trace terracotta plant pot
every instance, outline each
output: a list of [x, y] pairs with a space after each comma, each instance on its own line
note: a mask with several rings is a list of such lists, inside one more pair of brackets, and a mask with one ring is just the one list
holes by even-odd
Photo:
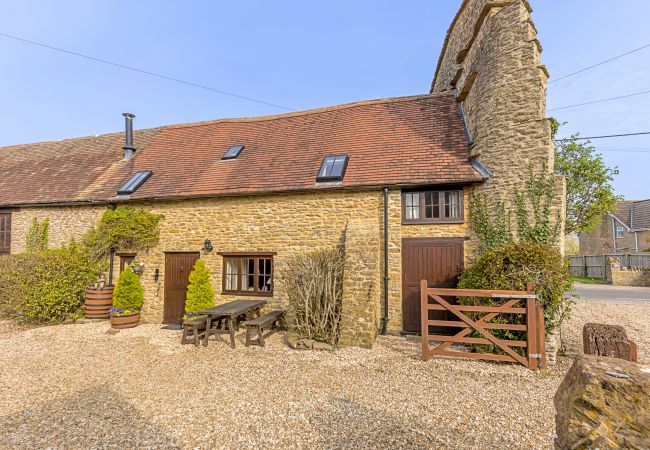
[[136, 327], [139, 323], [140, 319], [140, 315], [138, 311], [138, 313], [120, 316], [111, 316], [110, 320], [112, 328], [117, 329], [123, 329]]
[[86, 318], [91, 319], [105, 319], [109, 318], [108, 312], [112, 305], [113, 286], [105, 286], [101, 288], [92, 288], [90, 287], [86, 288], [84, 305], [82, 306]]

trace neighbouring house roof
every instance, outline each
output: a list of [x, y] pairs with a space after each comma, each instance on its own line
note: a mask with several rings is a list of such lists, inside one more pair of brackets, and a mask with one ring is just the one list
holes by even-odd
[[650, 229], [650, 199], [640, 201], [636, 202], [632, 205], [632, 228], [635, 230], [639, 230]]
[[634, 200], [620, 201], [615, 205], [614, 210], [612, 214], [629, 229], [634, 230], [639, 230], [650, 229], [650, 199], [638, 201]]
[[[329, 189], [478, 182], [485, 179], [469, 160], [468, 143], [459, 109], [452, 94], [423, 95], [361, 102], [301, 112], [255, 118], [227, 119], [134, 131], [135, 156], [127, 162], [123, 157], [124, 134], [120, 133], [0, 148], [0, 205], [13, 206], [28, 204], [95, 202], [251, 194]], [[316, 177], [326, 155], [348, 155], [347, 168], [341, 183], [317, 183]], [[152, 171], [153, 175], [135, 192], [127, 197], [116, 195], [119, 188], [138, 171]], [[245, 147], [234, 159], [221, 160], [226, 151], [237, 144]]]

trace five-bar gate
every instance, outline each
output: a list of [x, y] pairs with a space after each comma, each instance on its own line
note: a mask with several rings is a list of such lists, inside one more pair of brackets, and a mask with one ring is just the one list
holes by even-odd
[[[421, 280], [421, 319], [422, 341], [422, 359], [426, 361], [432, 356], [448, 356], [512, 362], [520, 363], [531, 369], [546, 368], [546, 363], [543, 307], [534, 293], [534, 286], [531, 282], [524, 291], [486, 290], [429, 288], [426, 280]], [[442, 297], [473, 297], [501, 299], [505, 300], [502, 304], [493, 306], [462, 305], [452, 304]], [[478, 353], [448, 349], [453, 343], [464, 344], [492, 345], [501, 353]], [[509, 330], [525, 332], [526, 340], [503, 339], [494, 335], [490, 330]], [[459, 320], [431, 320], [429, 311], [448, 311]], [[429, 327], [443, 327], [462, 328], [455, 335], [431, 334]], [[525, 320], [511, 321], [516, 323], [496, 323], [492, 321], [500, 315], [504, 318], [511, 318], [515, 315], [525, 315]], [[478, 332], [483, 337], [466, 337], [474, 331]], [[513, 349], [526, 348], [525, 357]], [[430, 342], [440, 342], [436, 347], [431, 347]]]

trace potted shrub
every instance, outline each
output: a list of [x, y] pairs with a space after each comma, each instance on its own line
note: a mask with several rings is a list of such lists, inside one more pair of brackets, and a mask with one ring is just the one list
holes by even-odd
[[140, 312], [143, 302], [143, 289], [138, 276], [128, 267], [121, 273], [119, 277], [113, 293], [113, 306], [108, 313], [111, 315], [111, 326], [118, 329], [134, 327], [138, 325], [140, 318]]
[[195, 264], [192, 271], [189, 276], [189, 281], [185, 306], [185, 314], [183, 318], [185, 321], [198, 319], [204, 317], [198, 313], [200, 311], [214, 306], [214, 290], [211, 284], [211, 275], [207, 268], [204, 260], [198, 259]]

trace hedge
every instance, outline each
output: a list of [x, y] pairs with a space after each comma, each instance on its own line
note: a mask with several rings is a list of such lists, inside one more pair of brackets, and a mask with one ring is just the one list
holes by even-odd
[[46, 250], [35, 253], [26, 253], [10, 255], [0, 257], [0, 314], [20, 321], [38, 323], [58, 322], [81, 317], [80, 307], [83, 301], [85, 288], [88, 284], [95, 280], [99, 272], [99, 267], [82, 251], [75, 246]]

